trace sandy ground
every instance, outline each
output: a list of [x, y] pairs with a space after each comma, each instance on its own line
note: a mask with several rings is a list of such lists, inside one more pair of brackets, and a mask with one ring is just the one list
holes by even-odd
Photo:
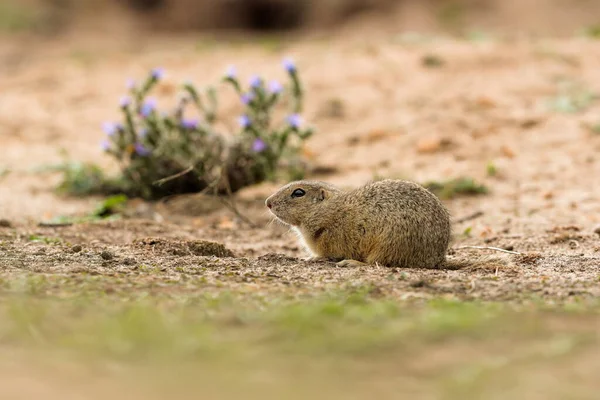
[[[600, 225], [600, 135], [585, 127], [600, 122], [599, 102], [591, 102], [572, 114], [560, 112], [549, 106], [571, 84], [573, 98], [588, 90], [600, 94], [600, 42], [582, 38], [469, 40], [383, 33], [375, 24], [358, 29], [345, 28], [329, 35], [251, 41], [200, 36], [104, 37], [70, 37], [58, 42], [25, 37], [0, 39], [0, 219], [7, 219], [12, 227], [0, 227], [0, 274], [3, 278], [38, 274], [50, 277], [46, 295], [59, 297], [63, 290], [84, 288], [86, 277], [101, 277], [97, 284], [103, 293], [121, 295], [135, 290], [152, 293], [183, 293], [187, 290], [302, 296], [313, 296], [346, 285], [371, 285], [373, 297], [416, 303], [433, 298], [499, 301], [526, 307], [530, 304], [594, 304], [600, 294], [600, 235], [593, 231]], [[116, 106], [128, 77], [141, 78], [151, 67], [164, 66], [169, 76], [161, 88], [161, 105], [171, 105], [176, 84], [189, 77], [202, 86], [219, 78], [229, 64], [236, 64], [245, 79], [258, 72], [273, 78], [284, 78], [279, 61], [286, 55], [296, 59], [307, 89], [305, 120], [318, 129], [305, 152], [312, 165], [331, 172], [309, 176], [346, 186], [357, 186], [377, 177], [400, 177], [422, 182], [469, 175], [488, 186], [490, 194], [445, 201], [454, 216], [455, 239], [450, 257], [473, 265], [457, 270], [390, 269], [381, 267], [337, 268], [332, 264], [302, 261], [305, 254], [290, 231], [272, 222], [262, 202], [280, 183], [268, 183], [242, 191], [237, 200], [240, 211], [255, 224], [254, 228], [203, 196], [185, 196], [154, 204], [132, 200], [127, 219], [54, 228], [37, 227], [39, 221], [59, 216], [87, 214], [100, 199], [64, 198], [53, 191], [61, 176], [39, 170], [63, 161], [62, 150], [73, 160], [96, 162], [114, 171], [116, 166], [100, 152], [101, 122], [119, 117]], [[402, 364], [415, 376], [426, 376], [439, 367], [426, 360], [434, 360], [450, 371], [482, 354], [509, 357], [508, 367], [518, 385], [501, 386], [527, 398], [562, 398], [598, 392], [592, 371], [597, 370], [597, 351], [585, 346], [554, 364], [545, 351], [556, 344], [539, 339], [541, 347], [512, 343], [441, 342]], [[83, 398], [103, 386], [108, 396], [128, 396], [119, 381], [104, 382], [101, 374], [84, 375], [75, 385], [70, 365], [33, 370], [26, 361], [2, 362], [4, 393], [20, 399], [45, 393], [60, 398]], [[375, 367], [363, 392], [370, 395], [373, 382], [392, 388], [394, 382], [419, 394], [428, 388], [411, 375], [405, 381], [393, 381], [397, 365]], [[598, 319], [585, 317], [579, 322], [557, 321], [556, 335], [597, 327]], [[240, 107], [230, 92], [224, 97], [221, 115], [224, 127], [233, 126]], [[232, 251], [234, 257], [217, 256], [194, 243], [198, 240], [218, 241]], [[464, 245], [507, 247], [521, 255], [459, 248]], [[437, 67], [425, 66], [424, 59], [434, 56], [443, 63]], [[485, 369], [493, 381], [500, 364]], [[332, 103], [342, 102], [342, 114], [332, 112]], [[497, 173], [490, 177], [488, 165], [494, 165]]]
[[[307, 90], [305, 119], [319, 130], [305, 150], [312, 165], [333, 168], [334, 173], [310, 176], [346, 186], [356, 186], [376, 177], [400, 177], [422, 182], [470, 175], [490, 188], [489, 195], [454, 199], [446, 202], [456, 221], [481, 210], [482, 216], [455, 224], [456, 244], [506, 246], [516, 251], [541, 253], [540, 259], [528, 260], [527, 267], [510, 268], [504, 272], [493, 266], [479, 271], [406, 271], [409, 277], [460, 281], [456, 294], [472, 293], [484, 298], [513, 297], [473, 283], [473, 279], [500, 275], [509, 292], [534, 282], [550, 288], [548, 296], [562, 298], [578, 293], [597, 295], [600, 236], [593, 231], [600, 223], [600, 159], [600, 136], [585, 127], [600, 121], [600, 110], [595, 102], [575, 113], [560, 113], [548, 105], [571, 84], [574, 95], [584, 90], [599, 92], [600, 43], [589, 39], [460, 41], [455, 39], [382, 35], [374, 31], [344, 32], [310, 40], [292, 39], [254, 43], [206, 38], [166, 37], [116, 43], [105, 40], [72, 40], [62, 44], [9, 41], [1, 42], [0, 107], [1, 167], [5, 172], [0, 182], [0, 217], [8, 219], [16, 229], [2, 229], [3, 234], [17, 239], [30, 232], [96, 247], [108, 245], [129, 253], [132, 239], [149, 236], [218, 240], [254, 265], [253, 258], [269, 253], [280, 253], [296, 257], [305, 255], [291, 234], [272, 224], [261, 202], [279, 185], [267, 184], [240, 192], [240, 210], [259, 227], [251, 228], [224, 208], [207, 215], [200, 210], [204, 201], [193, 196], [158, 205], [137, 204], [138, 216], [148, 217], [155, 222], [127, 221], [57, 229], [36, 229], [34, 224], [46, 218], [88, 212], [98, 199], [60, 198], [52, 192], [58, 176], [33, 170], [62, 161], [61, 149], [73, 160], [94, 161], [114, 170], [114, 164], [100, 152], [101, 122], [119, 116], [115, 104], [123, 90], [126, 77], [142, 77], [151, 66], [164, 66], [170, 76], [161, 88], [165, 105], [179, 81], [189, 78], [202, 85], [218, 79], [229, 64], [237, 64], [244, 79], [257, 71], [274, 78], [283, 78], [279, 60], [285, 55], [296, 58]], [[239, 109], [236, 100], [226, 93], [220, 117], [231, 126]], [[387, 277], [389, 270], [372, 269], [326, 272], [319, 267], [315, 270], [345, 279], [347, 274], [373, 274]], [[441, 67], [426, 66], [423, 59], [433, 55], [442, 61]], [[393, 289], [402, 297], [413, 278]], [[341, 116], [329, 109], [336, 100], [342, 103]], [[496, 166], [496, 176], [488, 176], [489, 164]], [[29, 250], [14, 250], [26, 259]], [[457, 249], [459, 258], [467, 250]], [[20, 249], [19, 239], [12, 244]]]

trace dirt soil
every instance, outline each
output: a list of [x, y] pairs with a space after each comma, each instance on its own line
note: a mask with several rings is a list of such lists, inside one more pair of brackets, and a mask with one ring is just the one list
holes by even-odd
[[[460, 40], [447, 38], [383, 33], [373, 26], [349, 29], [311, 39], [272, 38], [249, 42], [239, 39], [217, 39], [213, 36], [129, 37], [117, 42], [106, 37], [70, 37], [57, 42], [28, 37], [0, 40], [0, 217], [9, 221], [0, 229], [2, 274], [12, 274], [27, 271], [51, 273], [137, 274], [140, 265], [159, 267], [160, 273], [146, 278], [162, 280], [182, 270], [206, 276], [208, 286], [256, 287], [268, 291], [319, 291], [344, 281], [370, 282], [382, 293], [399, 299], [439, 297], [525, 301], [539, 298], [552, 303], [594, 298], [600, 295], [600, 234], [594, 232], [600, 224], [600, 136], [586, 126], [600, 122], [600, 108], [593, 102], [572, 113], [560, 113], [548, 105], [562, 93], [564, 82], [599, 93], [600, 42], [581, 38], [560, 39]], [[332, 264], [301, 261], [306, 254], [288, 230], [272, 222], [262, 202], [280, 183], [266, 184], [240, 192], [237, 208], [255, 224], [251, 227], [219, 203], [201, 196], [185, 196], [154, 204], [133, 200], [125, 220], [49, 228], [36, 226], [41, 221], [64, 215], [87, 214], [99, 200], [60, 197], [53, 191], [61, 176], [39, 170], [62, 161], [61, 148], [71, 160], [94, 161], [114, 171], [116, 166], [100, 152], [101, 122], [119, 117], [116, 105], [128, 77], [140, 78], [153, 66], [164, 66], [169, 76], [161, 88], [161, 105], [173, 100], [176, 84], [191, 77], [198, 85], [216, 81], [229, 64], [236, 63], [244, 79], [257, 71], [274, 78], [283, 78], [280, 61], [284, 55], [296, 58], [307, 92], [305, 120], [318, 129], [304, 153], [316, 170], [310, 177], [353, 188], [376, 177], [402, 177], [420, 182], [470, 176], [488, 186], [490, 194], [445, 201], [454, 216], [455, 241], [450, 256], [477, 264], [457, 270], [403, 270], [374, 267], [338, 269]], [[233, 126], [240, 106], [230, 93], [225, 96], [221, 116], [224, 128]], [[233, 259], [223, 248], [215, 256], [197, 249], [196, 240], [217, 241], [233, 252]], [[467, 245], [500, 247], [522, 253], [518, 255], [462, 248]]]

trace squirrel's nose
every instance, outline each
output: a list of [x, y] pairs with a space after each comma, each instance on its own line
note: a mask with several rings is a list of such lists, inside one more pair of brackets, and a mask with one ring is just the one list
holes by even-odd
[[272, 208], [272, 204], [270, 200], [268, 198], [266, 201], [266, 206], [270, 209]]

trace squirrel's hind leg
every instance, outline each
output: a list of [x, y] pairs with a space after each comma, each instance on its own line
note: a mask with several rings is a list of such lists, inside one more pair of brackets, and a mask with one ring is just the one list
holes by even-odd
[[336, 265], [340, 267], [360, 267], [368, 265], [368, 264], [363, 262], [351, 259], [344, 259], [344, 260], [337, 262]]

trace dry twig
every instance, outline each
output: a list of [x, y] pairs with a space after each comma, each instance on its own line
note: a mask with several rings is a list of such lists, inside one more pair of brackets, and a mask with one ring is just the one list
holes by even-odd
[[461, 246], [457, 248], [460, 249], [471, 249], [490, 250], [497, 251], [512, 254], [519, 255], [522, 253], [518, 252], [504, 249], [496, 247], [482, 246]]
[[479, 216], [483, 216], [485, 214], [481, 211], [477, 211], [473, 213], [460, 218], [455, 220], [455, 223], [461, 223], [469, 221], [481, 217]]

